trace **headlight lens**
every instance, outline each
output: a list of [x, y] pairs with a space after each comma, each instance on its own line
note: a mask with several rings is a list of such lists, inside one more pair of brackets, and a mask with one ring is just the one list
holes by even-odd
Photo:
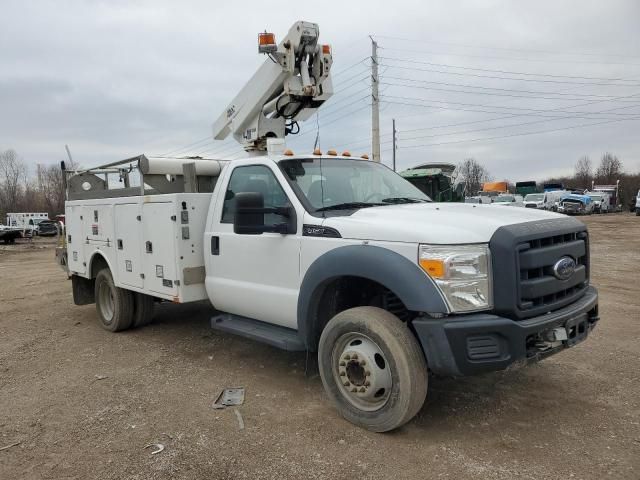
[[492, 307], [492, 300], [490, 266], [490, 253], [487, 245], [419, 245], [419, 263], [423, 270], [432, 278], [443, 294], [452, 312], [467, 312], [487, 309]]

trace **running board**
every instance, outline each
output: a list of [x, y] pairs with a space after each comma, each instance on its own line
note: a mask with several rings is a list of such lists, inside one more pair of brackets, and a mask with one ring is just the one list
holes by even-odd
[[290, 351], [306, 351], [304, 343], [299, 337], [296, 330], [236, 315], [225, 313], [211, 317], [211, 327], [217, 330], [234, 334], [265, 343], [278, 348]]

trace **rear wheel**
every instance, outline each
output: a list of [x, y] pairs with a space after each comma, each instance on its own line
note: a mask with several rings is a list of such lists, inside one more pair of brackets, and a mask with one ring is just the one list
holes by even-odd
[[105, 329], [113, 332], [125, 330], [131, 326], [133, 319], [134, 304], [132, 293], [128, 290], [116, 287], [113, 280], [111, 272], [108, 268], [104, 268], [97, 274], [95, 282], [95, 296], [96, 306], [101, 325]]
[[154, 310], [154, 297], [140, 293], [134, 293], [134, 308], [132, 326], [134, 328], [145, 326], [152, 322]]
[[381, 432], [392, 430], [408, 422], [422, 408], [427, 392], [427, 367], [423, 353], [415, 337], [406, 325], [390, 312], [374, 307], [356, 307], [340, 313], [330, 320], [321, 335], [318, 354], [320, 375], [326, 391], [344, 418], [357, 425], [372, 431]]

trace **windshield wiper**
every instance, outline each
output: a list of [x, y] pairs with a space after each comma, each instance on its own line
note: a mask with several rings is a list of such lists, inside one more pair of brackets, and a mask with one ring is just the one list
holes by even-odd
[[399, 204], [408, 203], [426, 203], [429, 201], [425, 199], [416, 198], [412, 197], [390, 197], [388, 198], [382, 199], [382, 202], [387, 203]]
[[340, 210], [357, 209], [385, 205], [382, 203], [378, 203], [356, 202], [345, 202], [316, 209], [316, 211]]

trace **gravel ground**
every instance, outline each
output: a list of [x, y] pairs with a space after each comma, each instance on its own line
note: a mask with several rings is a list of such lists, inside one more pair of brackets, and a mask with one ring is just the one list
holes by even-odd
[[[328, 402], [316, 371], [305, 372], [305, 355], [283, 352], [251, 341], [209, 330], [209, 305], [160, 306], [152, 326], [111, 335], [98, 326], [94, 305], [77, 307], [72, 304], [69, 281], [53, 260], [53, 241], [37, 239], [33, 243], [0, 247], [0, 479], [152, 479], [333, 478], [640, 479], [640, 218], [627, 214], [587, 217], [592, 239], [593, 282], [600, 290], [601, 323], [586, 342], [528, 368], [463, 379], [430, 379], [428, 401], [414, 421], [391, 434], [373, 434], [355, 427], [340, 418]], [[216, 410], [211, 406], [221, 389], [233, 386], [246, 386], [246, 401], [241, 407]], [[163, 443], [166, 449], [155, 456], [143, 447], [151, 443]], [[237, 411], [245, 427], [240, 429]]]

